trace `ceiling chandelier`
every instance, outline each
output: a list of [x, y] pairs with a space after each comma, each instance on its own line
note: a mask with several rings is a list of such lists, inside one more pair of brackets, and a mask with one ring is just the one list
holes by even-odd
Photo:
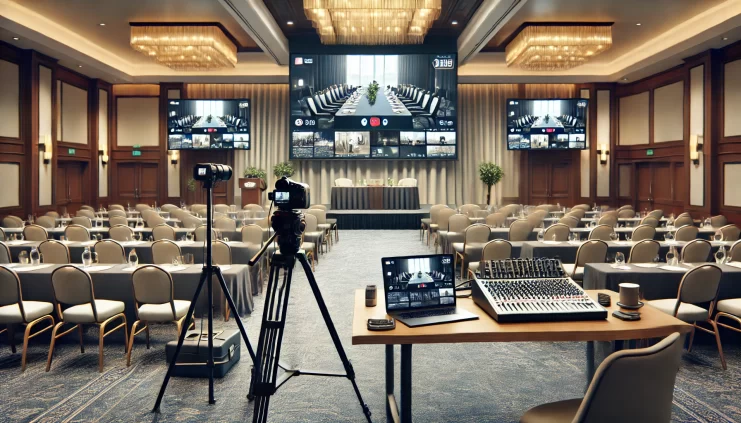
[[573, 25], [563, 26], [534, 24], [526, 27], [506, 46], [506, 60], [507, 66], [518, 66], [527, 70], [542, 71], [566, 70], [582, 65], [595, 56], [609, 49], [612, 44], [612, 36], [611, 27], [606, 25]]
[[131, 28], [130, 43], [133, 49], [172, 69], [184, 71], [196, 71], [211, 70], [236, 66], [237, 60], [237, 47], [217, 25], [180, 25], [132, 24]]
[[388, 44], [421, 44], [427, 32], [441, 12], [441, 0], [304, 0], [304, 10], [307, 17], [316, 29], [323, 44], [383, 45]]

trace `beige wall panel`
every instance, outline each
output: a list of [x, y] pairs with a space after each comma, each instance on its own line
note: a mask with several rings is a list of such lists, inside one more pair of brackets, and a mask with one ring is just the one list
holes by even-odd
[[648, 144], [649, 140], [649, 92], [644, 92], [635, 95], [619, 98], [619, 145], [635, 145]]
[[61, 141], [80, 144], [87, 144], [88, 140], [88, 92], [84, 90], [66, 83], [61, 83]]
[[120, 146], [132, 146], [136, 145], [145, 146], [159, 146], [159, 99], [155, 97], [150, 98], [117, 98], [117, 144]]
[[0, 60], [0, 100], [0, 116], [2, 116], [2, 125], [0, 125], [0, 137], [20, 138], [20, 125], [19, 118], [20, 114], [19, 91], [19, 67], [17, 64], [2, 60]]
[[13, 163], [0, 163], [0, 175], [2, 175], [2, 182], [0, 185], [0, 208], [20, 206], [20, 165]]
[[[690, 70], [690, 137], [693, 134], [704, 135], [704, 66], [698, 66]], [[699, 165], [690, 163], [690, 204], [694, 206], [703, 206], [705, 193], [704, 164], [703, 152], [699, 152]]]

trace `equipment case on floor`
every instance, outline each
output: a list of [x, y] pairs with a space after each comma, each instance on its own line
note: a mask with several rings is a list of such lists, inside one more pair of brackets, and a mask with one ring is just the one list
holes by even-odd
[[[198, 331], [192, 330], [187, 332], [172, 376], [181, 377], [208, 378], [208, 339]], [[214, 369], [213, 373], [215, 378], [222, 378], [240, 359], [241, 336], [239, 330], [232, 330], [215, 331], [213, 338]], [[166, 343], [166, 355], [168, 364], [174, 355], [177, 345], [177, 340]]]

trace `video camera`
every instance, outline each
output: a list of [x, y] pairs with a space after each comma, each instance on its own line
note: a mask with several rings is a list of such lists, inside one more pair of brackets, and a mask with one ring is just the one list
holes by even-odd
[[193, 176], [194, 180], [205, 182], [207, 184], [212, 184], [219, 181], [227, 181], [231, 179], [233, 174], [233, 171], [231, 167], [227, 165], [210, 163], [199, 163], [194, 167]]
[[274, 203], [279, 210], [288, 211], [295, 209], [305, 209], [309, 207], [310, 203], [310, 196], [303, 184], [298, 183], [285, 177], [283, 177], [275, 182], [275, 191], [268, 193], [268, 199], [274, 201]]

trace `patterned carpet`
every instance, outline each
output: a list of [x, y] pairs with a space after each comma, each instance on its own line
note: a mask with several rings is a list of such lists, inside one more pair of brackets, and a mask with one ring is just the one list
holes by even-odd
[[[86, 335], [86, 354], [80, 354], [74, 334], [58, 344], [51, 372], [44, 372], [49, 337], [31, 340], [28, 371], [20, 373], [20, 354], [11, 355], [4, 336], [0, 337], [0, 422], [244, 422], [252, 419], [252, 404], [245, 399], [251, 367], [245, 349], [242, 361], [223, 379], [216, 381], [216, 405], [207, 405], [207, 380], [173, 379], [168, 388], [160, 416], [150, 413], [165, 371], [164, 344], [174, 337], [174, 326], [156, 326], [152, 332], [152, 348], [147, 351], [142, 338], [137, 341], [129, 369], [125, 365], [122, 335], [114, 334], [107, 338], [105, 373], [97, 373], [97, 334], [91, 329]], [[540, 403], [583, 396], [585, 360], [583, 343], [516, 343], [490, 344], [427, 345], [414, 347], [414, 419], [419, 422], [517, 422], [524, 411]], [[354, 289], [380, 283], [380, 257], [431, 252], [413, 231], [342, 231], [340, 243], [319, 261], [316, 277], [347, 352], [354, 365], [361, 393], [371, 408], [374, 422], [385, 422], [384, 404], [383, 347], [351, 345], [351, 315]], [[698, 333], [696, 350], [685, 354], [675, 391], [673, 422], [741, 422], [741, 405], [737, 388], [741, 385], [741, 337], [729, 331], [722, 332], [729, 369], [723, 372], [711, 336]], [[349, 382], [345, 379], [304, 376], [292, 379], [277, 392], [270, 404], [269, 422], [365, 422]], [[293, 285], [283, 352], [284, 362], [304, 368], [338, 371], [343, 370], [302, 272], [298, 271]], [[263, 297], [257, 297], [257, 310], [245, 320], [254, 347], [258, 336]], [[217, 320], [217, 327], [237, 327], [233, 320], [227, 323]]]

